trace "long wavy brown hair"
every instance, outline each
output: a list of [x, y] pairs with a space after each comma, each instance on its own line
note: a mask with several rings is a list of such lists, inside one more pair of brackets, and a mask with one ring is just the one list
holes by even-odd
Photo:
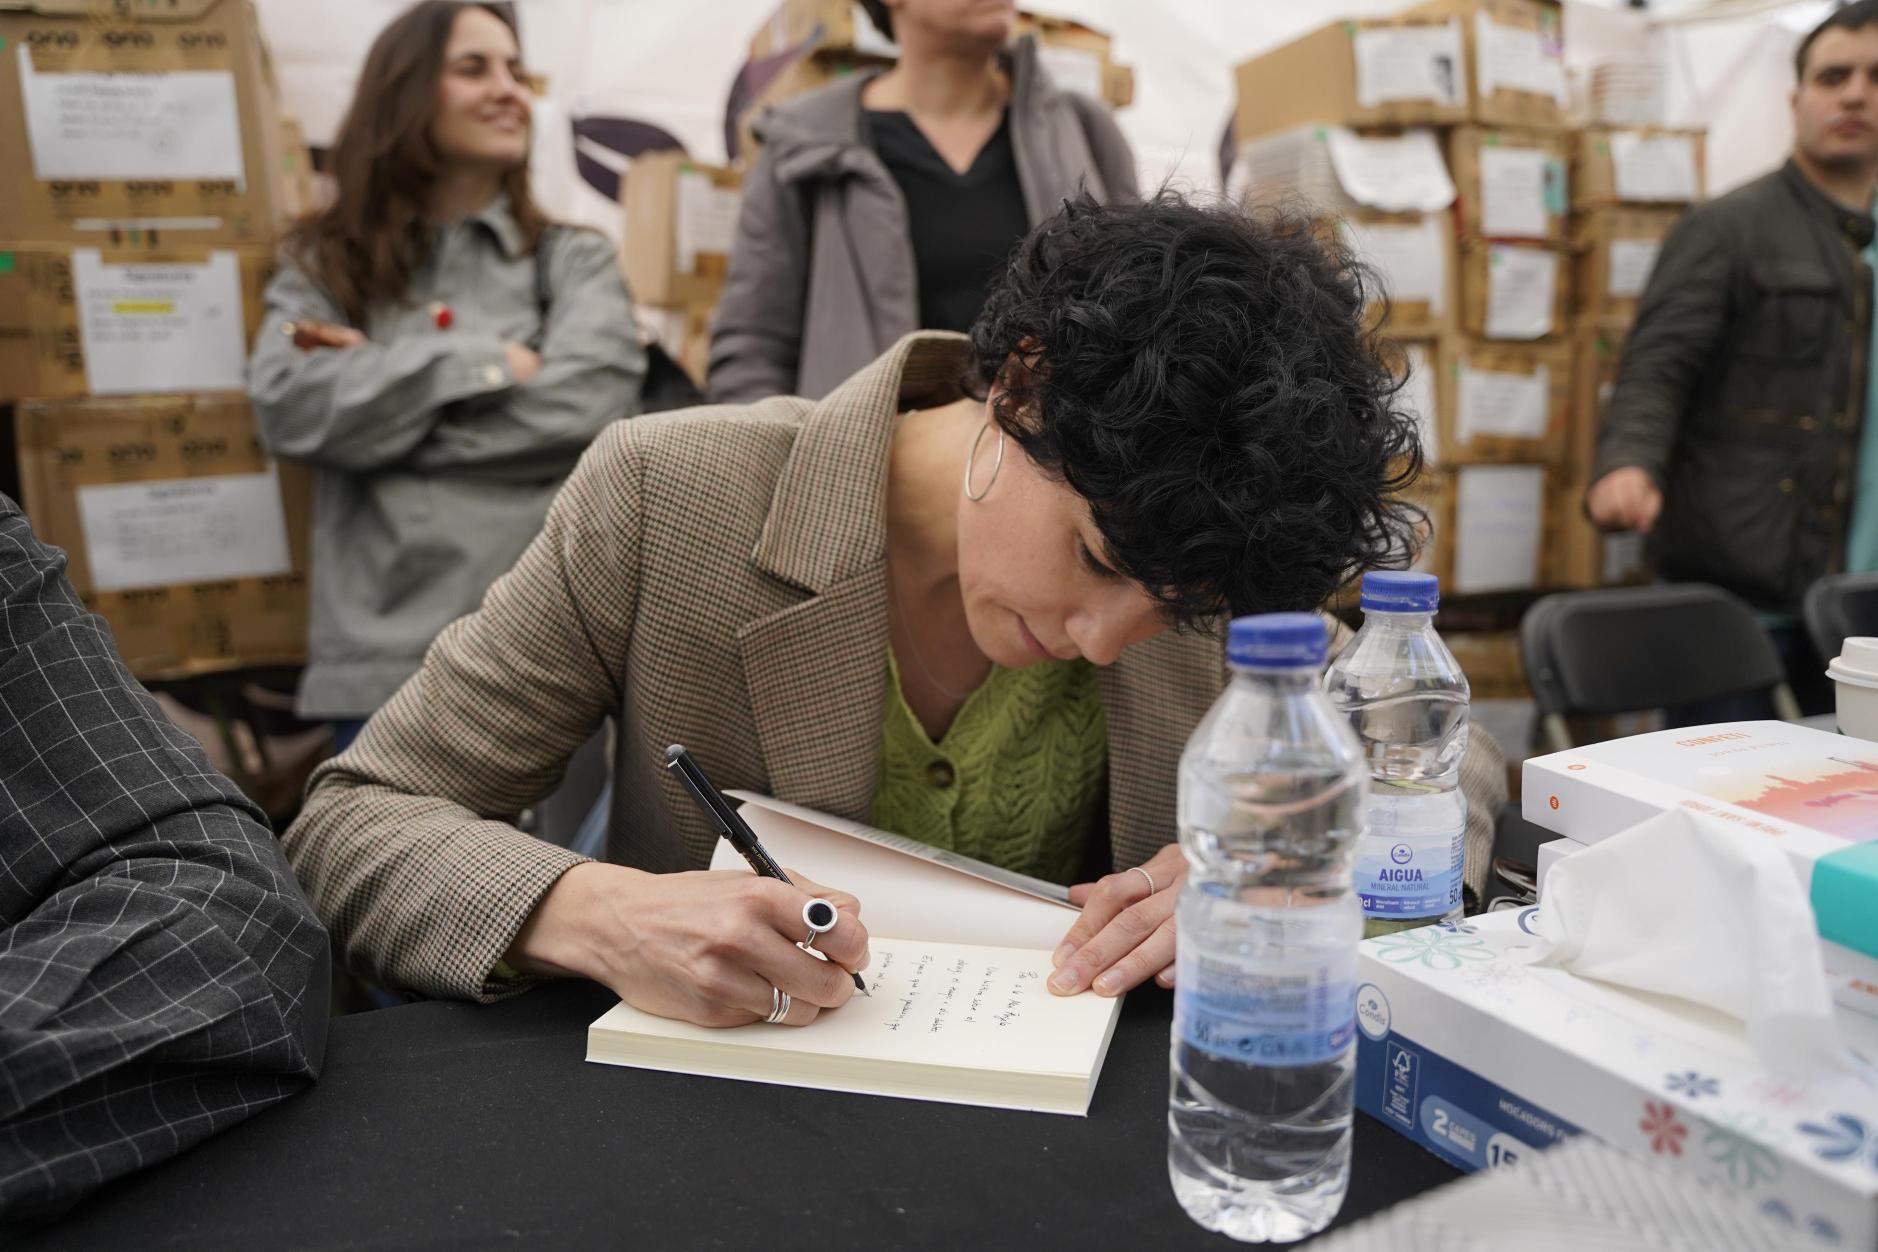
[[[351, 324], [360, 326], [372, 305], [402, 299], [430, 246], [424, 211], [426, 193], [443, 165], [428, 135], [437, 104], [444, 52], [458, 13], [467, 8], [482, 8], [516, 31], [508, 6], [456, 0], [421, 0], [389, 24], [376, 39], [368, 54], [351, 103], [330, 152], [329, 168], [337, 188], [331, 204], [299, 220], [286, 235], [288, 252], [339, 304]], [[501, 179], [510, 207], [531, 251], [548, 222], [530, 197], [527, 160]]]

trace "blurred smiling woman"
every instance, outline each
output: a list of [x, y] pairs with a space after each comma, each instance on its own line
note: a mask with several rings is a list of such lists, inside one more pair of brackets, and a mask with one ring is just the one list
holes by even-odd
[[339, 745], [418, 668], [425, 649], [446, 624], [472, 609], [539, 530], [553, 496], [595, 435], [611, 421], [636, 411], [644, 361], [611, 247], [599, 234], [551, 226], [528, 195], [530, 101], [514, 30], [493, 6], [428, 0], [402, 13], [374, 41], [330, 156], [337, 196], [290, 233], [282, 270], [268, 290], [268, 313], [250, 365], [249, 387], [263, 439], [277, 455], [317, 467], [309, 663], [297, 697], [301, 716], [337, 719]]
[[[1298, 223], [1163, 197], [1142, 205], [1073, 202], [1030, 234], [993, 288], [971, 334], [911, 334], [818, 403], [794, 397], [642, 418], [606, 430], [558, 498], [542, 534], [476, 613], [452, 625], [351, 751], [324, 765], [284, 846], [349, 963], [381, 981], [438, 995], [490, 999], [526, 985], [528, 975], [592, 977], [644, 1010], [717, 1026], [763, 1019], [779, 987], [798, 1025], [853, 994], [845, 974], [795, 949], [808, 884], [705, 871], [716, 836], [660, 760], [667, 743], [684, 742], [720, 786], [766, 793], [1075, 886], [1083, 915], [1066, 937], [1051, 988], [1111, 995], [1173, 971], [1173, 905], [1186, 868], [1175, 839], [1175, 768], [1185, 740], [1225, 682], [1221, 616], [1316, 606], [1357, 569], [1406, 560], [1415, 517], [1392, 498], [1419, 460], [1414, 417], [1393, 403], [1397, 384], [1363, 328], [1360, 275]], [[620, 725], [608, 858], [599, 864], [515, 831], [513, 815], [554, 785], [568, 755], [611, 712]], [[1491, 739], [1474, 735], [1463, 768], [1476, 876], [1504, 787]], [[838, 896], [842, 916], [820, 947], [848, 969], [865, 965], [867, 939], [852, 900]]]

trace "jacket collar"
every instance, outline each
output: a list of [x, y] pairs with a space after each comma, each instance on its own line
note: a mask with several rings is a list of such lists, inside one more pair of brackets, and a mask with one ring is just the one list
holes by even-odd
[[[753, 559], [766, 572], [818, 594], [885, 558], [885, 500], [889, 447], [897, 414], [908, 408], [944, 403], [959, 398], [958, 381], [968, 361], [969, 341], [963, 334], [924, 332], [909, 335], [812, 407], [782, 469]], [[827, 511], [832, 490], [852, 504], [841, 512], [855, 524], [831, 526]]]
[[[752, 128], [759, 142], [775, 149], [777, 178], [786, 183], [855, 172], [876, 159], [865, 128], [861, 92], [883, 70], [853, 74], [827, 87], [766, 111]], [[1060, 94], [1041, 68], [1033, 36], [1026, 35], [1001, 54], [1012, 81], [1010, 110], [1014, 116], [1026, 116]]]
[[488, 231], [495, 240], [506, 258], [512, 260], [525, 254], [527, 250], [526, 238], [514, 215], [506, 192], [500, 192], [479, 210], [464, 219], [464, 224], [475, 224]]
[[1847, 208], [1830, 197], [1807, 178], [1790, 156], [1781, 172], [1795, 193], [1814, 214], [1837, 235], [1843, 237], [1856, 249], [1863, 249], [1871, 244], [1878, 231], [1878, 224], [1871, 213]]

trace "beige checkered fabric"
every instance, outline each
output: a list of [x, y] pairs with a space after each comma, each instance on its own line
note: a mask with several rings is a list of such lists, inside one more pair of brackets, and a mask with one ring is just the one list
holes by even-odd
[[[542, 533], [476, 612], [445, 629], [415, 676], [371, 722], [353, 748], [316, 773], [303, 815], [283, 839], [292, 862], [350, 966], [386, 982], [441, 996], [491, 1000], [521, 985], [489, 982], [489, 974], [540, 897], [580, 857], [514, 830], [513, 815], [554, 787], [566, 760], [610, 713], [620, 718], [609, 858], [660, 873], [706, 865], [714, 835], [660, 762], [666, 744], [684, 742], [723, 789], [745, 788], [863, 821], [870, 812], [884, 702], [888, 632], [884, 513], [889, 437], [898, 411], [953, 399], [968, 343], [959, 335], [916, 334], [819, 402], [788, 398], [630, 419], [605, 430], [556, 499]], [[1137, 864], [1174, 838], [1176, 761], [1189, 733], [1222, 687], [1224, 667], [1218, 640], [1170, 633], [1132, 648], [1099, 675], [1109, 734], [1108, 841], [1117, 868]], [[1470, 865], [1505, 794], [1497, 749], [1480, 736], [1463, 770], [1470, 801]]]

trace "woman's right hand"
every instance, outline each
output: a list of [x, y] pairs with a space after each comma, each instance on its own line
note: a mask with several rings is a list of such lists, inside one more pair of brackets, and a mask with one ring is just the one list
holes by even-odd
[[[703, 871], [656, 875], [611, 864], [590, 861], [567, 871], [543, 897], [516, 936], [504, 960], [524, 973], [583, 976], [603, 983], [641, 1011], [713, 1027], [735, 1026], [765, 1019], [770, 1012], [772, 985], [790, 994], [793, 1003], [784, 1023], [804, 1026], [825, 1009], [837, 1008], [855, 993], [850, 972], [864, 969], [869, 959], [866, 931], [859, 921], [859, 901], [793, 874], [794, 885], [744, 872]], [[801, 916], [805, 902], [816, 896], [829, 900], [839, 911], [835, 927], [817, 940], [816, 947], [831, 959], [822, 961], [795, 946], [809, 934]]]

